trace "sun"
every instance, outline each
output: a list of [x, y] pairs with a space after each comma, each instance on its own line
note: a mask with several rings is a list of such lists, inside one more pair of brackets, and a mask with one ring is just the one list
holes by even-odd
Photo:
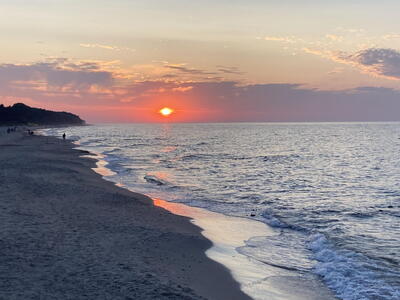
[[166, 107], [165, 107], [161, 109], [160, 108], [159, 112], [162, 116], [167, 117], [171, 115], [174, 111], [173, 109]]

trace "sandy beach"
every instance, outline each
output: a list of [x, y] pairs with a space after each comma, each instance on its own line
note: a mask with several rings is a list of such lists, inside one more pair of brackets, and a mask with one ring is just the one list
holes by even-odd
[[0, 234], [0, 299], [250, 299], [240, 288], [227, 269], [206, 257], [205, 252], [212, 244], [202, 236], [200, 228], [192, 224], [188, 218], [171, 214], [162, 208], [154, 206], [150, 198], [118, 187], [104, 179], [91, 169], [96, 167], [95, 160], [80, 157], [88, 153], [74, 149], [72, 143], [51, 137], [29, 136], [19, 132], [0, 136], [0, 216], [2, 227]]

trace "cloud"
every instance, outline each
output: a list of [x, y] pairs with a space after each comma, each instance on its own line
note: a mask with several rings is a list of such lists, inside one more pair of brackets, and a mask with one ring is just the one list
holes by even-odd
[[[244, 85], [234, 81], [226, 81], [224, 82], [195, 82], [174, 86], [174, 84], [154, 83], [137, 83], [136, 90], [143, 84], [157, 88], [164, 87], [163, 94], [170, 96], [171, 105], [179, 107], [183, 111], [189, 107], [195, 111], [203, 112], [196, 115], [187, 114], [187, 116], [182, 115], [181, 121], [279, 121], [287, 122], [292, 121], [377, 121], [400, 120], [400, 117], [397, 112], [400, 108], [400, 91], [384, 88], [367, 87], [338, 91], [325, 91], [306, 88], [296, 84], [256, 84]], [[131, 102], [139, 107], [145, 106], [162, 97], [156, 93], [152, 94], [143, 94]], [[192, 87], [184, 93], [178, 92], [179, 88]]]
[[93, 44], [81, 43], [80, 46], [84, 48], [98, 48], [107, 50], [118, 51], [126, 51], [135, 52], [136, 50], [131, 48], [125, 47], [120, 47], [111, 45], [99, 44]]
[[176, 74], [164, 74], [166, 75], [162, 75], [161, 78], [168, 79], [174, 79], [178, 77], [180, 77]]
[[[215, 73], [180, 65], [168, 64], [167, 70], [173, 70], [178, 74], [200, 74], [197, 80], [177, 80], [183, 77], [169, 77], [162, 80], [120, 80], [116, 73], [104, 69], [105, 63], [89, 61], [75, 61], [64, 58], [54, 58], [48, 61], [28, 64], [0, 64], [0, 102], [22, 101], [51, 109], [70, 110], [79, 114], [90, 121], [141, 121], [154, 121], [156, 108], [167, 103], [183, 113], [175, 120], [180, 121], [285, 121], [381, 121], [400, 120], [398, 113], [400, 109], [400, 91], [385, 88], [361, 87], [354, 89], [338, 91], [327, 91], [311, 89], [297, 84], [247, 84], [234, 80], [228, 81], [216, 76], [208, 76], [208, 80], [201, 80], [205, 73]], [[383, 76], [400, 77], [399, 52], [389, 49], [369, 49], [350, 54], [342, 52], [326, 52], [309, 49], [310, 53], [379, 73]], [[233, 67], [217, 66], [219, 73], [223, 70], [236, 72], [240, 70]]]
[[376, 75], [387, 77], [387, 78], [399, 80], [400, 78], [400, 52], [396, 50], [392, 49], [378, 48], [371, 48], [363, 50], [351, 55], [342, 57], [343, 59], [354, 63], [359, 66], [366, 69], [369, 72]]
[[195, 75], [215, 75], [218, 73], [214, 72], [211, 72], [198, 69], [185, 67], [184, 65], [180, 64], [181, 65], [167, 64], [169, 65], [165, 65], [165, 67], [173, 70], [188, 74]]
[[338, 35], [332, 34], [327, 34], [324, 36], [328, 39], [333, 40], [331, 41], [336, 41], [341, 42], [343, 39], [343, 37]]
[[83, 102], [82, 99], [86, 95], [96, 95], [105, 98], [109, 98], [110, 90], [115, 83], [115, 79], [112, 73], [107, 71], [102, 70], [101, 66], [93, 62], [76, 62], [63, 58], [52, 58], [46, 61], [28, 64], [0, 64], [0, 99], [30, 99], [25, 101], [27, 104], [38, 103], [56, 103], [60, 101], [66, 105], [73, 102]]
[[218, 65], [217, 68], [218, 68], [217, 70], [222, 73], [228, 74], [241, 75], [245, 74], [244, 72], [240, 71], [237, 67], [233, 67]]
[[333, 75], [342, 73], [344, 70], [342, 67], [335, 67], [335, 68], [328, 72], [327, 74], [329, 75]]
[[35, 89], [26, 85], [27, 89], [21, 89], [10, 87], [0, 87], [0, 102], [3, 98], [8, 101], [24, 99], [39, 106], [52, 109], [57, 104], [57, 109], [72, 110], [91, 122], [96, 121], [103, 121], [122, 122], [126, 121], [139, 122], [158, 121], [155, 110], [166, 103], [178, 110], [177, 121], [205, 122], [258, 121], [280, 121], [284, 122], [295, 121], [393, 121], [400, 120], [398, 112], [400, 108], [400, 92], [392, 89], [369, 87], [338, 91], [326, 91], [307, 88], [297, 84], [251, 84], [245, 85], [236, 81], [194, 82], [183, 83], [168, 81], [142, 81], [132, 82], [123, 86], [117, 84], [88, 90], [68, 90], [60, 89], [52, 91]]
[[287, 36], [271, 36], [257, 37], [258, 40], [272, 41], [277, 42], [282, 42], [288, 44], [300, 44], [306, 47], [314, 46], [318, 45], [323, 46], [332, 46], [332, 42], [343, 42], [346, 37], [346, 42], [351, 42], [353, 38], [357, 43], [361, 40], [370, 41], [370, 38], [365, 36], [365, 29], [347, 28], [343, 28], [339, 27], [334, 31], [338, 34], [332, 33], [327, 33], [327, 34], [312, 38], [303, 36], [301, 37], [293, 35]]
[[169, 73], [161, 75], [159, 78], [169, 79], [173, 79], [177, 80], [179, 79], [189, 81], [224, 81], [228, 77], [237, 76], [245, 74], [244, 72], [240, 71], [238, 67], [227, 66], [217, 65], [215, 70], [206, 70], [185, 66], [187, 65], [183, 63], [179, 64], [165, 63], [165, 61], [163, 67], [165, 72], [174, 71], [174, 73]]
[[342, 51], [325, 51], [306, 48], [302, 49], [307, 53], [317, 55], [337, 62], [350, 65], [357, 68], [363, 72], [370, 75], [383, 77], [392, 80], [400, 80], [400, 52], [394, 49], [382, 48], [370, 48], [358, 51], [352, 54]]
[[337, 27], [336, 30], [340, 32], [348, 33], [353, 34], [358, 34], [365, 33], [366, 31], [365, 29], [359, 28], [349, 28]]
[[334, 59], [334, 56], [332, 51], [325, 51], [311, 48], [305, 47], [301, 49], [306, 53], [315, 55], [320, 56], [326, 58]]
[[31, 64], [20, 65], [12, 64], [0, 64], [0, 85], [4, 85], [11, 82], [19, 82], [20, 84], [24, 82], [41, 82], [54, 87], [70, 86], [76, 88], [87, 88], [94, 84], [101, 85], [110, 85], [112, 81], [112, 74], [105, 71], [100, 71], [98, 67], [93, 64], [86, 63], [78, 64], [70, 63], [66, 61], [57, 61], [53, 62], [42, 62]]
[[398, 39], [400, 38], [400, 34], [395, 34], [391, 33], [393, 34], [387, 34], [382, 36], [383, 39], [386, 40]]
[[[224, 82], [195, 82], [182, 84], [157, 82], [145, 82], [137, 83], [131, 91], [137, 97], [130, 103], [138, 107], [145, 107], [162, 99], [163, 95], [167, 95], [171, 105], [178, 107], [183, 111], [189, 107], [193, 110], [203, 112], [195, 116], [188, 114], [182, 117], [181, 121], [299, 121], [357, 121], [400, 120], [400, 116], [396, 113], [400, 107], [400, 91], [384, 88], [367, 87], [338, 91], [325, 91], [306, 88], [296, 84], [256, 84], [244, 85], [234, 81], [226, 81]], [[180, 92], [185, 89], [185, 93]]]
[[276, 36], [266, 36], [261, 39], [268, 41], [273, 41], [289, 43], [295, 43], [301, 40], [293, 36], [286, 37]]
[[172, 88], [172, 91], [185, 92], [189, 91], [194, 88], [192, 87], [194, 86], [183, 86], [185, 87], [180, 86], [178, 87]]

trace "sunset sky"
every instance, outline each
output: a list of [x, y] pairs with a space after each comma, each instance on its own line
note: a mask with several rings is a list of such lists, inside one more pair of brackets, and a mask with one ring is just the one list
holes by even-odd
[[72, 111], [90, 122], [159, 122], [164, 120], [158, 111], [165, 106], [175, 109], [169, 120], [180, 122], [227, 121], [375, 121], [400, 120], [400, 50], [399, 1], [345, 0], [332, 1], [314, 0], [222, 0], [218, 1], [162, 0], [116, 0], [112, 1], [98, 0], [0, 0], [0, 32], [2, 36], [0, 58], [0, 102], [7, 105], [18, 102], [49, 109]]

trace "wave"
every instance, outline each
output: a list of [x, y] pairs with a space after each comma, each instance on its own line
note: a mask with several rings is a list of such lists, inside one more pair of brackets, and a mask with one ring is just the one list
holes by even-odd
[[[222, 140], [216, 138], [191, 135], [187, 138], [178, 132], [176, 136], [156, 138], [151, 132], [135, 131], [139, 138], [123, 131], [107, 135], [107, 130], [89, 131], [85, 128], [75, 128], [66, 136], [80, 135], [86, 150], [94, 149], [106, 155], [104, 159], [111, 164], [106, 167], [119, 174], [111, 180], [117, 180], [138, 191], [170, 200], [204, 208], [225, 214], [249, 217], [266, 223], [280, 233], [275, 237], [250, 239], [241, 251], [250, 257], [269, 265], [319, 278], [336, 293], [339, 298], [347, 300], [399, 299], [400, 274], [394, 274], [399, 265], [395, 255], [398, 242], [392, 217], [400, 217], [397, 200], [399, 193], [395, 185], [386, 185], [383, 181], [392, 177], [378, 177], [369, 188], [365, 187], [372, 179], [367, 173], [363, 179], [368, 179], [364, 184], [361, 177], [352, 181], [334, 168], [345, 169], [352, 175], [349, 162], [329, 153], [328, 148], [323, 151], [311, 148], [307, 151], [302, 151], [295, 145], [282, 143], [284, 147], [274, 148], [275, 142], [267, 147], [268, 139], [259, 147], [254, 143], [254, 151], [242, 147], [240, 143], [234, 144], [234, 152], [224, 145]], [[368, 239], [363, 237], [362, 226], [355, 228], [353, 224], [375, 226], [380, 234]], [[161, 171], [174, 175], [171, 182], [164, 180], [171, 177], [156, 176]], [[347, 230], [350, 229], [362, 229], [349, 237]], [[355, 204], [361, 194], [363, 199], [361, 206]], [[120, 146], [121, 152], [112, 150], [115, 145]], [[363, 161], [357, 155], [354, 163]], [[388, 228], [387, 232], [379, 229], [381, 224], [384, 229]], [[52, 131], [59, 137], [61, 131]], [[335, 166], [330, 165], [331, 161], [338, 162]], [[390, 174], [397, 174], [394, 168]]]
[[313, 260], [311, 251], [307, 249], [306, 245], [307, 239], [307, 235], [300, 232], [289, 230], [284, 230], [273, 236], [259, 237], [255, 237], [245, 242], [245, 246], [241, 247], [237, 249], [240, 253], [253, 258], [265, 264], [291, 271], [294, 271], [302, 273], [309, 273], [312, 269], [316, 262]]
[[210, 154], [204, 154], [198, 153], [200, 154], [190, 154], [182, 156], [180, 159], [184, 161], [198, 160], [202, 160], [211, 158], [215, 156], [216, 155]]
[[350, 212], [352, 213], [348, 213], [347, 215], [352, 217], [364, 219], [365, 218], [371, 218], [375, 216], [376, 215], [372, 213], [358, 212]]
[[302, 156], [295, 154], [289, 154], [287, 155], [277, 154], [275, 155], [269, 155], [259, 156], [258, 158], [266, 162], [268, 161], [273, 162], [275, 162], [285, 160], [291, 160], [300, 158]]
[[167, 182], [161, 179], [156, 176], [152, 175], [145, 175], [144, 178], [147, 182], [158, 185], [166, 185], [167, 183]]
[[271, 214], [270, 214], [266, 211], [261, 214], [265, 222], [266, 223], [272, 227], [279, 228], [289, 228], [289, 225], [280, 220], [276, 217]]
[[[281, 233], [274, 237], [265, 237], [262, 241], [258, 238], [247, 242], [246, 246], [251, 247], [240, 249], [241, 253], [252, 257], [272, 266], [279, 267], [288, 270], [295, 269], [301, 272], [310, 271], [319, 276], [328, 287], [333, 290], [340, 299], [347, 300], [373, 300], [377, 299], [388, 300], [400, 299], [400, 289], [398, 283], [400, 273], [376, 264], [374, 260], [354, 251], [336, 247], [323, 233], [309, 233], [305, 230], [284, 222], [267, 210], [262, 213], [263, 221], [272, 227], [279, 229]], [[353, 213], [351, 217], [364, 218], [370, 218], [368, 214]], [[259, 254], [260, 249], [268, 249], [267, 254]], [[395, 283], [390, 283], [389, 276]], [[307, 237], [305, 242], [302, 237]], [[303, 249], [308, 249], [308, 253]]]
[[314, 257], [317, 261], [313, 271], [322, 278], [328, 287], [335, 291], [337, 296], [344, 300], [362, 300], [385, 299], [389, 300], [400, 299], [400, 289], [394, 285], [387, 282], [384, 275], [377, 272], [382, 267], [376, 265], [374, 261], [363, 255], [347, 249], [337, 249], [322, 233], [318, 233], [311, 236], [309, 241], [308, 248], [314, 253]]
[[299, 226], [285, 222], [280, 219], [276, 216], [272, 214], [270, 210], [269, 209], [262, 212], [261, 216], [263, 217], [263, 221], [266, 223], [270, 226], [275, 228], [286, 229], [290, 229], [294, 231], [301, 232], [307, 232], [307, 230]]

